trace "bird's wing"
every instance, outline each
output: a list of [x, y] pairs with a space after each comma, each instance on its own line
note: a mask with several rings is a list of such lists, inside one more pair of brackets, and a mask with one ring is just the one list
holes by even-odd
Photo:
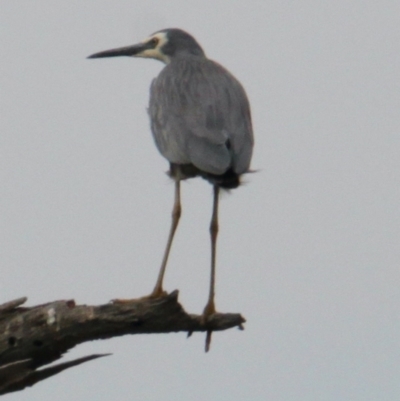
[[182, 60], [168, 64], [152, 84], [149, 109], [154, 137], [159, 150], [169, 161], [177, 163], [192, 163], [201, 170], [214, 174], [222, 174], [231, 167], [238, 174], [248, 171], [253, 145], [253, 138], [249, 104], [244, 90], [239, 82], [227, 71], [221, 66], [210, 60], [203, 59], [199, 60]]

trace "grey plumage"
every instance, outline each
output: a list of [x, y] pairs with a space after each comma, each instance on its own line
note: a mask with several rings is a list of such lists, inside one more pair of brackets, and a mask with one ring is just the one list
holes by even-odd
[[214, 175], [222, 175], [230, 169], [237, 175], [245, 173], [249, 168], [253, 143], [249, 104], [245, 93], [239, 82], [226, 70], [221, 66], [203, 56], [190, 56], [173, 59], [161, 72], [151, 85], [149, 113], [153, 135], [160, 153], [172, 163], [181, 164], [192, 164], [202, 172]]

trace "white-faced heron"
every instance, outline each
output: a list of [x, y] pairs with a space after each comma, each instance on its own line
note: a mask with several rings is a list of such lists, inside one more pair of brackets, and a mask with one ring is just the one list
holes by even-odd
[[[100, 58], [122, 56], [127, 56], [157, 59], [167, 64], [151, 84], [149, 110], [151, 128], [158, 151], [170, 162], [170, 176], [175, 182], [175, 199], [172, 214], [172, 223], [158, 278], [154, 289], [150, 296], [157, 297], [163, 295], [163, 279], [172, 242], [181, 214], [180, 189], [180, 181], [199, 176], [210, 182], [214, 190], [213, 210], [210, 227], [211, 241], [211, 272], [209, 296], [203, 314], [205, 320], [216, 312], [214, 301], [216, 246], [218, 227], [218, 202], [220, 189], [232, 189], [240, 186], [240, 176], [249, 171], [253, 145], [253, 136], [249, 103], [244, 89], [235, 77], [219, 64], [207, 58], [201, 47], [191, 35], [180, 29], [164, 29], [153, 34], [141, 43], [131, 46], [109, 50], [93, 54], [88, 58]], [[206, 346], [208, 350], [212, 332], [208, 332]]]

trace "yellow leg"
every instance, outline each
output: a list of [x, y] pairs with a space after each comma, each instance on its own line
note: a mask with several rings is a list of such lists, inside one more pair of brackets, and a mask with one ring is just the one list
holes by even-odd
[[[209, 295], [208, 300], [203, 312], [203, 316], [205, 321], [207, 321], [207, 318], [216, 312], [214, 299], [215, 295], [215, 281], [216, 259], [216, 249], [217, 237], [219, 228], [218, 221], [218, 214], [219, 192], [219, 188], [216, 184], [214, 186], [213, 211], [210, 225], [211, 247], [211, 269], [210, 282]], [[206, 352], [210, 349], [212, 331], [207, 331], [206, 341], [205, 348]]]
[[176, 179], [175, 184], [175, 196], [173, 208], [172, 213], [172, 221], [171, 225], [168, 239], [166, 247], [160, 269], [156, 284], [153, 291], [150, 295], [152, 297], [159, 297], [165, 294], [164, 290], [162, 285], [168, 259], [173, 240], [179, 221], [181, 214], [180, 189], [180, 181]]

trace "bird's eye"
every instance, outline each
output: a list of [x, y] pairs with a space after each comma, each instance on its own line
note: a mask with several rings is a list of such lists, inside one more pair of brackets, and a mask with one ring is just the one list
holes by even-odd
[[147, 43], [153, 47], [156, 47], [159, 42], [159, 39], [157, 38], [153, 38]]

